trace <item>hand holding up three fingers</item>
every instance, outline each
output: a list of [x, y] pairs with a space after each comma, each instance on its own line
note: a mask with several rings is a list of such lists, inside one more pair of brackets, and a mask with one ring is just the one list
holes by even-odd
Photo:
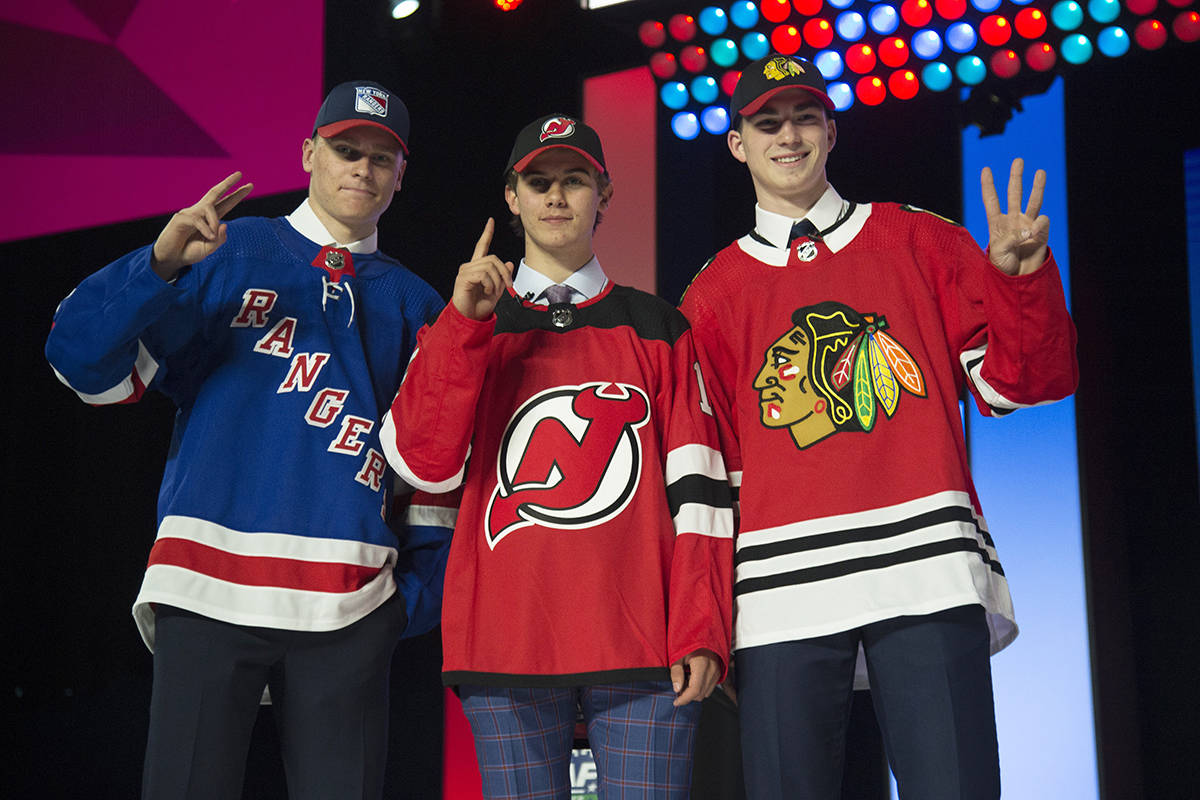
[[989, 228], [989, 256], [995, 266], [1010, 276], [1030, 274], [1045, 262], [1048, 241], [1049, 219], [1040, 213], [1046, 179], [1045, 171], [1039, 169], [1035, 174], [1028, 204], [1023, 212], [1021, 208], [1023, 193], [1022, 181], [1024, 165], [1023, 159], [1017, 158], [1012, 162], [1007, 190], [1007, 212], [1001, 210], [990, 167], [984, 167], [981, 173], [982, 196]]

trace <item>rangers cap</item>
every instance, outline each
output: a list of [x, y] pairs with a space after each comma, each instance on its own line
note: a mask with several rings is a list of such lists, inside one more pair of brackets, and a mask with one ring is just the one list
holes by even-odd
[[786, 89], [799, 88], [809, 92], [829, 111], [834, 111], [834, 105], [827, 93], [825, 81], [817, 67], [809, 61], [799, 57], [771, 54], [748, 65], [742, 72], [733, 92], [730, 105], [731, 117], [740, 114], [749, 116], [757, 112], [768, 99]]
[[569, 115], [552, 114], [540, 118], [529, 124], [518, 133], [505, 171], [512, 170], [521, 173], [538, 154], [555, 147], [564, 147], [580, 153], [601, 173], [607, 172], [600, 139], [595, 130], [578, 119]]
[[410, 119], [408, 110], [401, 100], [379, 84], [371, 81], [360, 80], [341, 83], [331, 90], [321, 106], [314, 123], [314, 133], [328, 138], [354, 127], [366, 125], [376, 127], [388, 132], [398, 141], [406, 156], [409, 152], [407, 142], [410, 131]]

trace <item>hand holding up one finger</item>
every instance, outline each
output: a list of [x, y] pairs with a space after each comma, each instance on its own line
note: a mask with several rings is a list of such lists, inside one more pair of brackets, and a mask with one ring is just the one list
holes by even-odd
[[474, 320], [481, 320], [490, 316], [504, 291], [511, 286], [514, 267], [513, 262], [502, 262], [495, 254], [489, 254], [495, 224], [493, 219], [489, 217], [481, 236], [477, 242], [471, 260], [461, 265], [455, 283], [451, 301], [462, 315]]

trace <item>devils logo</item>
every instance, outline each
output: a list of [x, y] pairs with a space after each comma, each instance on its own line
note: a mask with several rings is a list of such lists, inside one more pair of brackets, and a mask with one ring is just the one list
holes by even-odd
[[485, 532], [490, 548], [515, 530], [535, 524], [558, 529], [582, 529], [611, 519], [622, 511], [636, 491], [640, 478], [643, 451], [637, 430], [649, 420], [649, 400], [642, 389], [625, 384], [593, 383], [558, 387], [538, 393], [519, 408], [506, 429], [497, 459], [498, 483], [489, 502]]

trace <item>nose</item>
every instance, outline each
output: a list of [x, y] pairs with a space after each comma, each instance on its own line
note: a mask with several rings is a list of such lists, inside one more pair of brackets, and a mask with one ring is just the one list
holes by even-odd
[[777, 135], [777, 142], [785, 144], [794, 144], [800, 140], [800, 127], [791, 120], [784, 120], [781, 125]]
[[547, 189], [545, 197], [547, 205], [553, 207], [561, 206], [565, 204], [565, 196], [561, 184], [557, 181], [553, 181]]
[[778, 379], [767, 365], [764, 365], [757, 374], [753, 383], [753, 388], [760, 392], [767, 389], [780, 386]]

